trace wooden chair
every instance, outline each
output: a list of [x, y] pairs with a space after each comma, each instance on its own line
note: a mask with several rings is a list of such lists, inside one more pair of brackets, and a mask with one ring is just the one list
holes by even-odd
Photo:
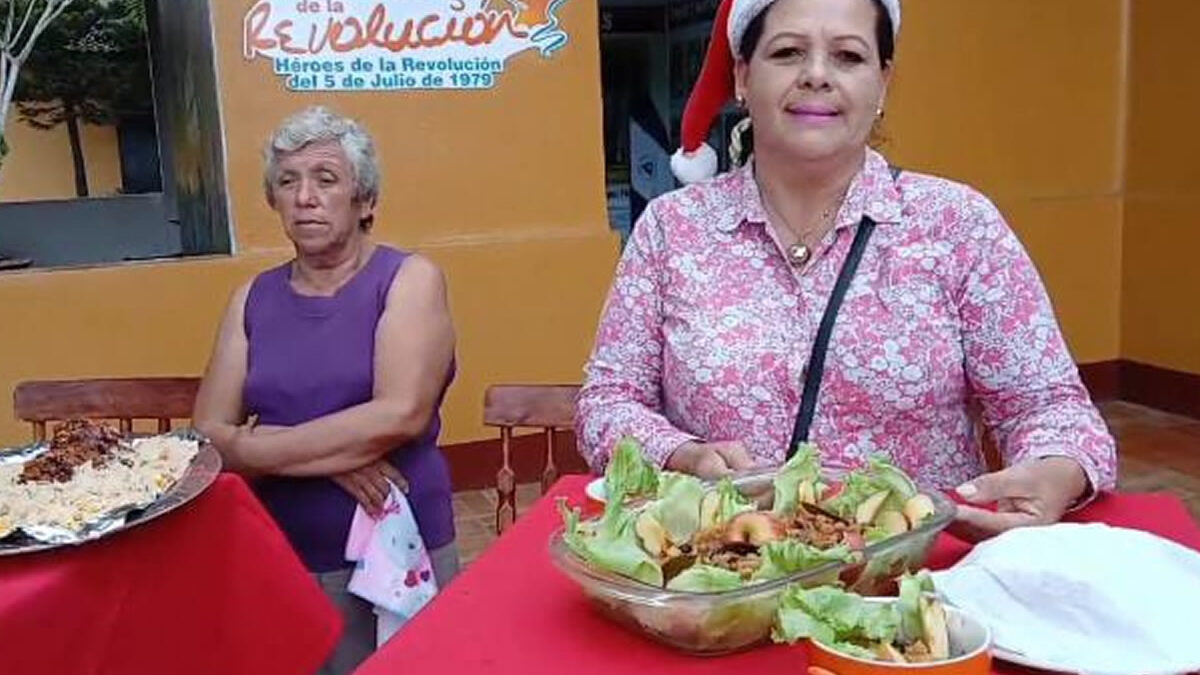
[[156, 420], [158, 433], [170, 432], [173, 419], [190, 419], [200, 379], [192, 377], [151, 377], [139, 378], [42, 381], [19, 382], [14, 392], [14, 410], [17, 418], [32, 424], [34, 441], [44, 441], [47, 436], [47, 423], [76, 418], [117, 420], [122, 434], [132, 433], [134, 420]]
[[[540, 428], [544, 436], [546, 448], [545, 463], [541, 477], [541, 487], [543, 494], [558, 477], [555, 455], [555, 431], [573, 429], [579, 385], [533, 385], [503, 384], [489, 387], [485, 392], [484, 411], [484, 425], [500, 428], [502, 452], [502, 464], [496, 478], [497, 490], [496, 531], [501, 533], [514, 522], [516, 515], [516, 476], [512, 466], [512, 442], [514, 430], [520, 428]], [[970, 412], [974, 425], [974, 432], [989, 471], [1003, 469], [1003, 461], [991, 435], [982, 420], [982, 409], [974, 400], [970, 405]]]
[[558, 470], [555, 461], [555, 431], [573, 429], [578, 385], [528, 385], [507, 384], [491, 386], [486, 390], [484, 402], [484, 425], [500, 428], [502, 464], [497, 476], [496, 532], [501, 534], [516, 518], [516, 476], [512, 466], [512, 442], [514, 430], [518, 428], [541, 428], [546, 444], [545, 464], [541, 476], [541, 488], [543, 493], [558, 479]]

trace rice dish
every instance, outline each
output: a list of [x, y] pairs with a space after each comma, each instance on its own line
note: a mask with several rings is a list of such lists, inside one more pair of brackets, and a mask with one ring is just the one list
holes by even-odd
[[165, 436], [157, 436], [128, 442], [120, 441], [108, 448], [105, 457], [76, 465], [67, 480], [22, 480], [22, 473], [29, 462], [0, 465], [0, 538], [18, 529], [49, 528], [80, 532], [93, 522], [119, 510], [145, 507], [156, 500], [182, 477], [199, 449], [198, 441]]

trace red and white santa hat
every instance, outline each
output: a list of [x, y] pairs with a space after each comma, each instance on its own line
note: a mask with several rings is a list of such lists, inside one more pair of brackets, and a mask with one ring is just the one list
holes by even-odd
[[[712, 34], [699, 76], [686, 105], [682, 119], [682, 147], [673, 154], [670, 162], [672, 171], [680, 182], [688, 184], [714, 177], [718, 167], [716, 152], [705, 142], [712, 126], [724, 105], [734, 95], [734, 82], [733, 67], [744, 33], [754, 18], [767, 9], [776, 0], [722, 0], [714, 18]], [[901, 17], [900, 0], [881, 0], [890, 16], [894, 34], [898, 34]]]

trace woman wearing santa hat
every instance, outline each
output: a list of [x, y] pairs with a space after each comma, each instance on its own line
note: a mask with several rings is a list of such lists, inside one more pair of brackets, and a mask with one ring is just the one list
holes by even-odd
[[[900, 0], [722, 0], [706, 59], [684, 114], [681, 149], [671, 166], [686, 187], [653, 200], [638, 222], [616, 272], [578, 402], [577, 431], [581, 450], [596, 470], [603, 467], [614, 444], [625, 435], [639, 439], [647, 455], [664, 467], [708, 477], [781, 464], [803, 440], [818, 444], [825, 465], [852, 467], [871, 454], [886, 455], [928, 488], [955, 488], [969, 503], [996, 503], [999, 509], [960, 508], [958, 531], [979, 537], [1022, 525], [1052, 522], [1096, 491], [1114, 487], [1116, 466], [1114, 442], [1081, 382], [1036, 269], [997, 209], [986, 197], [959, 182], [892, 168], [867, 142], [883, 113], [901, 16]], [[735, 133], [736, 169], [716, 177], [716, 155], [704, 142], [717, 115], [730, 98], [748, 114]], [[988, 474], [969, 410], [976, 401], [1005, 461], [1005, 469]]]

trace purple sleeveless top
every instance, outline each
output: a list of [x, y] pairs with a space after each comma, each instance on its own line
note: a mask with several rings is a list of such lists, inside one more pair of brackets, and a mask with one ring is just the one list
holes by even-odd
[[[246, 301], [244, 329], [249, 342], [248, 371], [243, 393], [247, 411], [258, 416], [261, 424], [293, 426], [369, 401], [372, 397], [375, 333], [393, 278], [409, 254], [379, 245], [367, 263], [332, 297], [299, 296], [290, 285], [291, 263], [268, 270], [255, 278]], [[254, 480], [254, 490], [280, 526], [310, 571], [319, 573], [350, 567], [343, 554], [356, 500], [327, 477], [295, 478], [270, 476]], [[393, 451], [387, 458], [404, 474], [410, 485], [409, 500], [427, 548], [434, 549], [454, 541], [451, 486], [447, 462], [436, 444], [441, 422], [436, 411], [428, 429], [421, 437]]]

